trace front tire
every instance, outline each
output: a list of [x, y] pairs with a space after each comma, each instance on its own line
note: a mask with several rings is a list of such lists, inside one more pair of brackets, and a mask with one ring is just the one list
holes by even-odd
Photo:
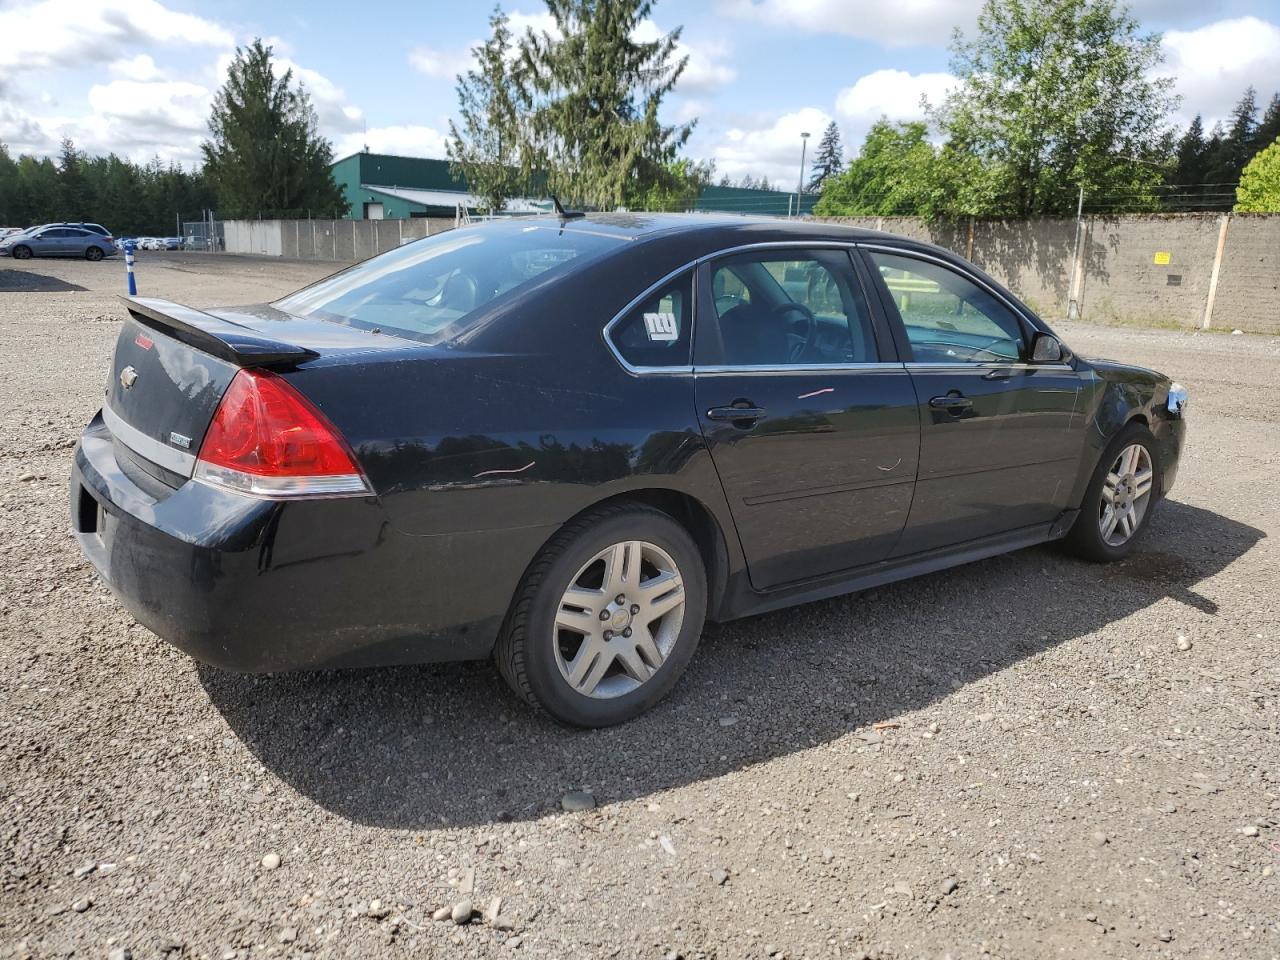
[[547, 545], [529, 570], [517, 594], [494, 653], [501, 674], [518, 694], [565, 724], [599, 728], [628, 721], [654, 705], [674, 687], [697, 647], [706, 612], [706, 572], [699, 550], [687, 531], [667, 514], [641, 504], [619, 504], [591, 512], [570, 523]]
[[18, 245], [13, 248], [11, 252], [14, 259], [17, 260], [24, 260], [32, 258], [32, 252], [29, 247], [22, 245]]
[[1125, 427], [1108, 446], [1100, 459], [1086, 491], [1080, 512], [1064, 542], [1065, 549], [1081, 557], [1096, 562], [1114, 562], [1127, 556], [1146, 529], [1160, 494], [1158, 453], [1153, 435], [1144, 425], [1134, 422]]

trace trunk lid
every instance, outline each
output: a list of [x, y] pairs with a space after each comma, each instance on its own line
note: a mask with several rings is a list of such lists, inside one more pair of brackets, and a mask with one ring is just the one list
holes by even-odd
[[337, 324], [294, 318], [268, 306], [201, 311], [163, 300], [124, 297], [129, 316], [119, 334], [106, 390], [103, 417], [117, 444], [127, 448], [131, 459], [154, 478], [174, 487], [192, 475], [201, 442], [226, 389], [241, 367], [264, 367], [282, 371], [333, 355], [404, 349], [406, 342]]

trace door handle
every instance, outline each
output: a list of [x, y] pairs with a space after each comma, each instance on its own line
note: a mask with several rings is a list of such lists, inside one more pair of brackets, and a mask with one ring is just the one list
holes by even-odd
[[741, 401], [733, 405], [710, 408], [707, 412], [708, 419], [720, 421], [731, 421], [740, 426], [748, 426], [765, 416], [765, 410], [746, 402]]
[[971, 400], [959, 395], [947, 395], [931, 398], [929, 402], [930, 407], [947, 411], [956, 414], [972, 408], [973, 404]]

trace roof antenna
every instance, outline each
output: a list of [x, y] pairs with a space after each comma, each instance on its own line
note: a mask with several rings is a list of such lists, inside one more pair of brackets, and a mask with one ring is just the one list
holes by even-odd
[[571, 210], [566, 210], [555, 195], [551, 193], [550, 197], [552, 201], [556, 215], [562, 220], [574, 219], [584, 217], [585, 213], [581, 211]]

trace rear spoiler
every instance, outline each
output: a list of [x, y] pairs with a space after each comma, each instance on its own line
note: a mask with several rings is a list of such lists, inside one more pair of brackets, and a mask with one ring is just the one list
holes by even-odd
[[318, 354], [301, 346], [269, 338], [251, 329], [202, 311], [161, 299], [121, 296], [128, 312], [138, 322], [209, 354], [242, 367], [263, 367], [277, 365], [292, 365], [316, 358]]

